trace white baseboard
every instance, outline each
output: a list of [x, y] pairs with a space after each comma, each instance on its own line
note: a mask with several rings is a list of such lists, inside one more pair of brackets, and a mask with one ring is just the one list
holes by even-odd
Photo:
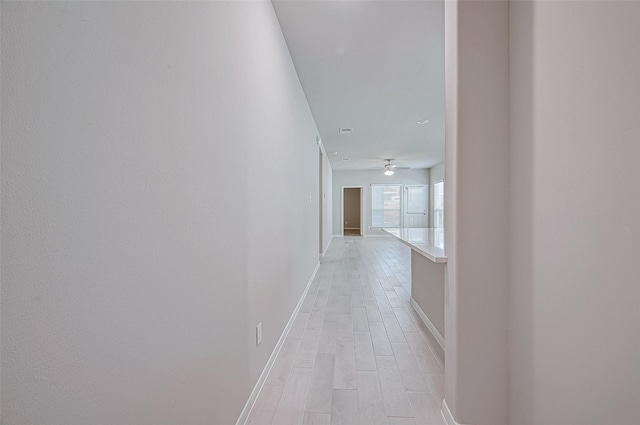
[[332, 235], [332, 238], [339, 238], [343, 237], [343, 235]]
[[370, 234], [366, 234], [362, 236], [369, 237], [392, 237], [389, 235], [382, 235]]
[[445, 340], [443, 336], [439, 333], [435, 326], [430, 320], [421, 308], [413, 298], [411, 298], [410, 303], [411, 305], [420, 317], [424, 323], [436, 340], [443, 350], [445, 349]]
[[283, 331], [273, 351], [260, 376], [254, 387], [252, 392], [243, 409], [235, 425], [245, 425], [268, 376], [295, 320], [319, 268], [320, 263], [318, 262], [311, 276], [301, 297]]
[[463, 425], [457, 422], [456, 422], [446, 402], [443, 398], [441, 410], [441, 414], [444, 420], [447, 425]]

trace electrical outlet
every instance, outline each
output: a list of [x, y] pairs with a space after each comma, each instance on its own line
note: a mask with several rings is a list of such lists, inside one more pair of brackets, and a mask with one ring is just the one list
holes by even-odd
[[256, 345], [259, 346], [262, 340], [262, 326], [261, 322], [257, 324], [256, 331]]
[[309, 195], [309, 204], [313, 203], [312, 202], [312, 197], [313, 196]]

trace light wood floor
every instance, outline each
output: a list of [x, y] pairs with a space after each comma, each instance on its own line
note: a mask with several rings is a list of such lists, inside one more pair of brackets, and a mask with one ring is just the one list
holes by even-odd
[[440, 403], [443, 397], [443, 355], [430, 339], [424, 326], [409, 304], [410, 278], [410, 249], [390, 238], [334, 237], [301, 309], [249, 418], [248, 425], [444, 425], [440, 412]]

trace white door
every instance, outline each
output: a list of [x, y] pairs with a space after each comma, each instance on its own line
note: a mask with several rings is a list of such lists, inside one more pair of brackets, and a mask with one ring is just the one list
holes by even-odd
[[427, 216], [427, 211], [428, 189], [426, 185], [413, 185], [409, 186], [405, 186], [405, 204], [404, 227], [426, 228], [428, 223]]

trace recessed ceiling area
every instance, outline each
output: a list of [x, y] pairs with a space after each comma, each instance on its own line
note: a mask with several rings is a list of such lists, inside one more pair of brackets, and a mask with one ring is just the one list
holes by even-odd
[[[326, 152], [339, 152], [329, 157], [333, 170], [383, 169], [386, 158], [395, 158], [393, 164], [414, 168], [428, 168], [444, 161], [445, 104], [444, 71], [444, 5], [441, 1], [272, 1], [299, 77], [318, 127]], [[352, 129], [347, 132], [340, 129]]]

